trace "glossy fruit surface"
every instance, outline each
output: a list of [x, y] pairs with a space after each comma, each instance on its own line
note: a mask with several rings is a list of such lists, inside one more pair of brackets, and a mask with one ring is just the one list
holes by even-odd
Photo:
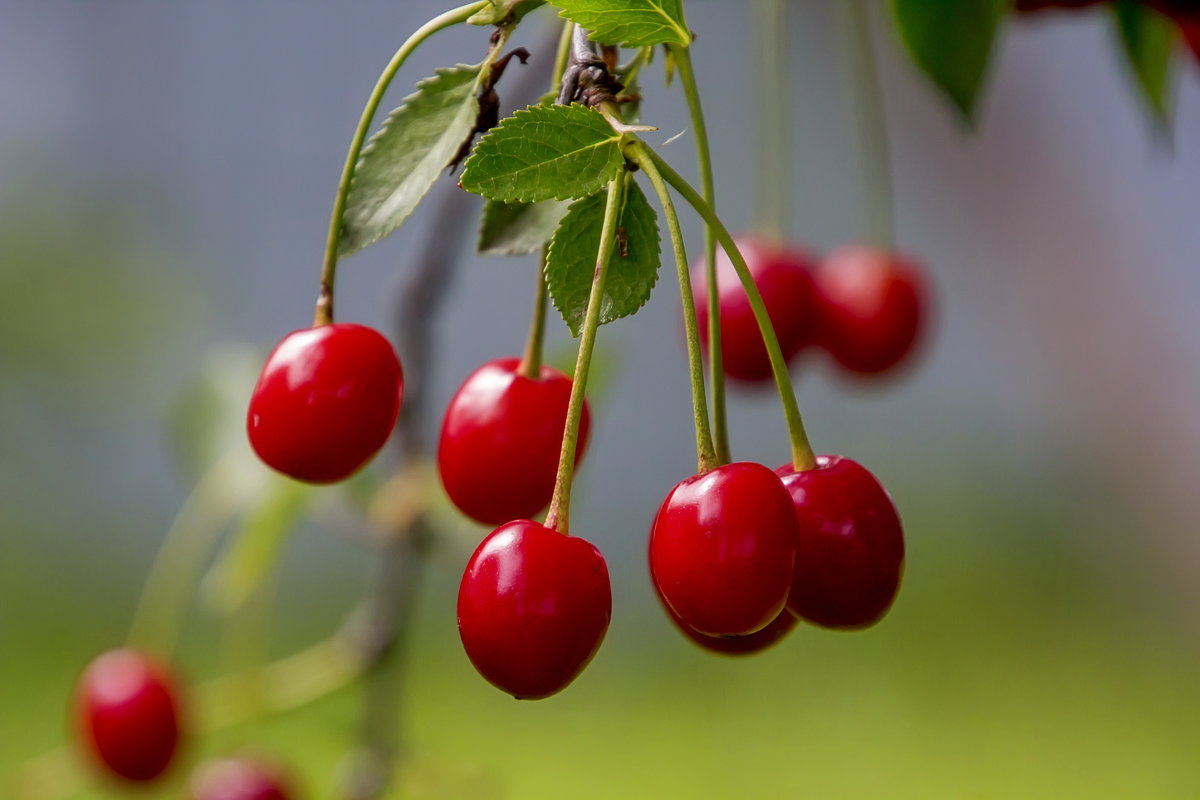
[[752, 463], [732, 463], [682, 481], [670, 491], [659, 510], [650, 535], [649, 560], [652, 579], [660, 596], [683, 623], [697, 632], [713, 636], [737, 636], [755, 633], [776, 619], [784, 607], [791, 585], [798, 535], [791, 499], [777, 476], [764, 466]]
[[[810, 269], [812, 261], [805, 253], [774, 244], [757, 237], [743, 235], [736, 239], [736, 244], [754, 278], [776, 333], [784, 358], [790, 362], [805, 348], [813, 343], [816, 336], [817, 306]], [[717, 270], [724, 370], [731, 377], [750, 382], [771, 380], [772, 374], [766, 348], [746, 295], [733, 264], [723, 250], [718, 249]], [[702, 344], [707, 347], [708, 326], [707, 305], [708, 294], [704, 262], [700, 261], [692, 266], [693, 296]]]
[[579, 537], [566, 536], [531, 520], [518, 520], [501, 526], [483, 540], [468, 563], [458, 594], [458, 626], [463, 645], [473, 665], [490, 683], [519, 699], [540, 699], [561, 691], [581, 673], [600, 647], [610, 622], [612, 601], [611, 588], [605, 560], [595, 547]]
[[[486, 363], [470, 375], [450, 401], [443, 420], [438, 449], [438, 471], [448, 496], [463, 513], [485, 524], [498, 525], [511, 520], [533, 517], [545, 508], [553, 493], [572, 384], [571, 378], [548, 366], [541, 366], [539, 379], [532, 379], [519, 374], [520, 358], [505, 358]], [[582, 414], [576, 458], [577, 465], [586, 447], [591, 418], [586, 403]]]
[[731, 656], [741, 656], [757, 654], [770, 648], [787, 636], [798, 624], [798, 618], [786, 608], [768, 625], [755, 633], [743, 636], [729, 637], [710, 636], [693, 630], [680, 619], [662, 597], [660, 593], [656, 592], [659, 600], [672, 623], [684, 636], [701, 648], [717, 654]]
[[399, 413], [403, 382], [401, 367], [390, 342], [374, 329], [355, 324], [338, 323], [292, 332], [281, 341], [268, 358], [252, 394], [247, 419], [247, 431], [254, 450], [267, 465], [298, 480], [320, 484], [341, 481], [359, 470], [382, 448], [391, 433]]
[[928, 311], [926, 280], [922, 269], [909, 259], [886, 250], [863, 246], [848, 246], [832, 252], [822, 262], [814, 275], [821, 300], [821, 344], [843, 368], [858, 374], [879, 374], [897, 367], [913, 352], [923, 328]]
[[78, 685], [76, 699], [77, 723], [85, 748], [95, 761], [114, 774], [131, 781], [143, 782], [155, 779], [168, 768], [177, 749], [180, 736], [180, 712], [178, 690], [167, 670], [147, 655], [126, 648], [103, 653], [87, 666]]
[[195, 771], [190, 781], [191, 800], [294, 800], [295, 796], [291, 790], [281, 768], [270, 762], [254, 758], [239, 757], [214, 759], [203, 764]]
[[816, 468], [796, 473], [789, 464], [776, 470], [792, 499], [800, 529], [794, 580], [787, 607], [807, 621], [831, 628], [854, 629], [873, 625], [888, 611], [896, 596], [903, 571], [904, 543], [901, 522], [892, 501], [875, 477], [858, 463], [840, 456], [819, 456]]

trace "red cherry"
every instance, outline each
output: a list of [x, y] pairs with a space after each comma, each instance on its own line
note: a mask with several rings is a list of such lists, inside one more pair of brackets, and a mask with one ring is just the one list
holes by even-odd
[[340, 323], [296, 331], [283, 338], [268, 358], [252, 394], [247, 419], [247, 431], [254, 450], [267, 465], [298, 480], [320, 484], [343, 480], [362, 468], [385, 444], [396, 422], [401, 402], [403, 380], [400, 364], [390, 343], [378, 331], [361, 325]]
[[922, 270], [911, 260], [886, 250], [864, 246], [851, 246], [841, 248], [827, 256], [816, 271], [815, 278], [822, 305], [822, 345], [846, 370], [866, 375], [883, 373], [900, 365], [913, 350], [918, 340], [927, 312], [926, 281]]
[[293, 796], [282, 770], [274, 763], [252, 758], [239, 757], [214, 759], [200, 766], [194, 773], [190, 782], [191, 800], [290, 800]]
[[1180, 26], [1185, 41], [1195, 58], [1200, 62], [1200, 18], [1180, 22]]
[[[520, 358], [502, 358], [483, 365], [469, 376], [449, 403], [443, 422], [438, 449], [438, 468], [445, 491], [462, 512], [483, 524], [498, 525], [510, 520], [534, 517], [547, 506], [553, 493], [572, 383], [571, 378], [548, 366], [542, 366], [537, 380], [519, 374]], [[586, 447], [589, 428], [589, 412], [585, 402], [575, 457], [577, 465]]]
[[540, 699], [561, 691], [583, 671], [601, 645], [611, 618], [611, 586], [604, 558], [594, 546], [580, 538], [567, 536], [534, 521], [520, 519], [497, 528], [483, 540], [468, 563], [460, 586], [457, 609], [460, 636], [470, 661], [485, 679], [518, 699]]
[[798, 535], [792, 502], [778, 477], [767, 468], [755, 463], [732, 463], [682, 481], [667, 495], [653, 523], [649, 546], [650, 574], [661, 597], [690, 629], [712, 636], [737, 636], [755, 633], [770, 624], [783, 610], [791, 584]]
[[794, 580], [788, 603], [790, 610], [804, 619], [828, 628], [853, 629], [867, 627], [881, 619], [895, 599], [904, 567], [904, 541], [900, 519], [889, 496], [873, 475], [859, 464], [842, 456], [820, 456], [814, 469], [797, 472], [788, 464], [776, 470], [792, 499], [800, 528]]
[[[737, 237], [735, 244], [744, 258], [762, 297], [785, 359], [790, 361], [816, 338], [818, 311], [810, 270], [811, 260], [806, 254], [751, 236]], [[768, 381], [773, 376], [766, 348], [746, 295], [733, 264], [723, 250], [718, 249], [717, 276], [724, 370], [730, 377], [749, 382]], [[704, 261], [692, 266], [693, 296], [702, 344], [707, 347], [708, 318], [707, 313], [707, 285]]]
[[655, 586], [658, 598], [671, 621], [681, 633], [701, 648], [720, 655], [739, 656], [756, 654], [770, 648], [787, 636], [798, 623], [797, 618], [786, 608], [766, 627], [752, 634], [733, 637], [708, 636], [692, 629], [678, 617], [662, 597]]
[[78, 724], [85, 748], [96, 761], [114, 774], [131, 781], [143, 782], [155, 779], [168, 768], [176, 751], [180, 734], [180, 712], [177, 687], [166, 668], [143, 653], [122, 649], [101, 654], [86, 667], [78, 685], [75, 704]]

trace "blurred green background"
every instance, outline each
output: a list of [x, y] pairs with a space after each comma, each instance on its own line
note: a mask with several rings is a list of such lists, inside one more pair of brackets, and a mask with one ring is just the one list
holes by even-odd
[[[398, 662], [404, 689], [396, 723], [405, 743], [399, 798], [1065, 798], [1194, 798], [1200, 796], [1200, 491], [1200, 329], [1193, 306], [1199, 290], [1200, 69], [1181, 64], [1171, 145], [1145, 121], [1101, 14], [1050, 16], [1012, 25], [996, 63], [978, 132], [965, 132], [877, 26], [897, 174], [900, 243], [926, 261], [938, 287], [938, 324], [920, 363], [901, 380], [877, 388], [848, 383], [815, 358], [794, 373], [817, 449], [848, 454], [873, 468], [894, 495], [908, 534], [908, 567], [899, 601], [882, 625], [857, 635], [801, 628], [774, 650], [746, 661], [714, 658], [682, 640], [655, 605], [643, 562], [648, 525], [662, 495], [694, 467], [676, 294], [667, 280], [643, 313], [602, 330], [606, 374], [573, 526], [606, 553], [615, 584], [614, 624], [598, 657], [571, 689], [543, 703], [516, 703], [479, 679], [462, 653], [454, 624], [454, 591], [476, 530], [440, 511], [450, 533], [419, 585], [413, 628]], [[238, 449], [237, 498], [280, 488], [248, 460], [237, 430], [257, 361], [285, 333], [308, 323], [330, 200], [349, 134], [373, 78], [401, 37], [442, 6], [435, 2], [324, 4], [15, 2], [0, 4], [0, 696], [0, 777], [28, 773], [30, 760], [67, 743], [70, 687], [88, 659], [122, 641], [157, 547], [205, 467], [230, 446]], [[854, 236], [857, 200], [832, 1], [798, 2], [793, 64], [795, 236], [820, 251]], [[283, 546], [267, 651], [277, 658], [332, 634], [371, 579], [371, 552], [336, 533], [345, 511], [327, 497]], [[750, 27], [740, 3], [688, 4], [715, 137], [722, 205], [737, 228], [752, 224]], [[474, 365], [521, 348], [532, 263], [466, 258], [437, 325], [430, 421]], [[313, 797], [333, 797], [358, 731], [363, 692], [352, 685], [315, 704], [194, 741], [190, 757], [249, 747], [283, 757]], [[339, 289], [339, 314], [386, 328], [431, 217], [426, 209], [391, 241], [346, 263]], [[732, 407], [736, 456], [774, 464], [787, 458], [781, 419], [771, 394], [738, 393]], [[179, 650], [182, 669], [196, 684], [223, 669], [219, 616], [198, 602]], [[483, 33], [449, 32], [402, 72], [392, 99], [436, 66], [478, 58]], [[653, 77], [646, 91], [660, 102], [656, 145], [687, 127], [680, 99]], [[44, 761], [30, 800], [81, 770], [70, 756]], [[663, 152], [691, 175], [688, 137]], [[87, 780], [70, 797], [122, 797]], [[530, 20], [524, 45], [542, 47], [544, 34]], [[140, 796], [181, 797], [179, 784]]]

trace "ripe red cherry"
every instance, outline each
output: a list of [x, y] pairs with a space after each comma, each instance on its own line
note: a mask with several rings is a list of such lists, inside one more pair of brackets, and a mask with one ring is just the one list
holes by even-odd
[[708, 651], [722, 655], [739, 656], [756, 654], [772, 647], [789, 634], [798, 623], [798, 619], [786, 608], [766, 627], [752, 634], [743, 636], [729, 637], [708, 636], [693, 630], [678, 617], [657, 591], [658, 598], [671, 621], [679, 631], [696, 645]]
[[[463, 513], [484, 524], [498, 525], [510, 520], [532, 517], [547, 507], [553, 492], [573, 380], [549, 366], [542, 366], [537, 380], [519, 374], [520, 358], [502, 358], [483, 365], [468, 377], [450, 402], [443, 421], [438, 450], [438, 466], [443, 486], [453, 502]], [[577, 465], [586, 447], [589, 427], [589, 412], [585, 402], [575, 458]]]
[[821, 343], [840, 365], [852, 372], [867, 375], [883, 373], [900, 365], [913, 350], [918, 341], [927, 311], [926, 281], [922, 270], [911, 260], [886, 250], [864, 246], [848, 246], [829, 254], [818, 267], [815, 277], [822, 308]]
[[[741, 236], [736, 239], [737, 248], [744, 258], [761, 295], [785, 358], [790, 362], [802, 350], [815, 341], [818, 309], [810, 272], [811, 260], [806, 254], [751, 236]], [[721, 350], [725, 372], [731, 377], [748, 382], [768, 381], [772, 378], [771, 366], [761, 334], [736, 270], [724, 251], [719, 249], [717, 257], [717, 277], [722, 340]], [[692, 266], [693, 296], [702, 344], [707, 348], [708, 320], [705, 264], [702, 260]]]
[[773, 622], [782, 611], [790, 590], [798, 536], [791, 500], [778, 477], [767, 468], [755, 463], [732, 463], [682, 481], [667, 495], [653, 523], [649, 546], [650, 571], [657, 590], [678, 618], [694, 631], [712, 636], [739, 636], [755, 633]]
[[291, 800], [293, 795], [280, 767], [266, 761], [244, 757], [214, 759], [200, 766], [194, 773], [190, 782], [191, 800]]
[[341, 481], [362, 468], [385, 444], [395, 424], [400, 406], [403, 382], [400, 364], [390, 343], [376, 330], [357, 324], [338, 323], [296, 331], [285, 337], [269, 356], [252, 394], [247, 419], [248, 436], [255, 451], [269, 467], [299, 480], [319, 484]]
[[867, 627], [881, 619], [895, 600], [903, 569], [904, 543], [900, 519], [889, 496], [872, 474], [858, 463], [840, 456], [819, 456], [816, 468], [797, 472], [788, 464], [776, 470], [792, 499], [799, 526], [799, 536], [794, 579], [787, 607], [804, 619], [828, 628], [851, 629]]
[[458, 594], [458, 626], [463, 645], [472, 663], [485, 679], [518, 699], [540, 699], [561, 691], [581, 673], [601, 646], [611, 618], [611, 588], [606, 563], [597, 549], [585, 540], [561, 534], [534, 521], [520, 519], [497, 528], [479, 546], [467, 565]]
[[151, 781], [161, 775], [171, 763], [180, 737], [180, 711], [177, 687], [165, 667], [143, 653], [122, 649], [101, 654], [86, 667], [79, 682], [75, 701], [77, 722], [85, 748], [94, 759], [112, 773], [127, 780], [139, 782]]
[[1200, 18], [1180, 22], [1180, 26], [1186, 43], [1197, 60], [1200, 61]]

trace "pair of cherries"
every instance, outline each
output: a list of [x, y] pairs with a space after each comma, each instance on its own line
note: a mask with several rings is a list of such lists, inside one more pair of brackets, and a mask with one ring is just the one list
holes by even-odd
[[652, 525], [649, 547], [650, 572], [657, 594], [677, 627], [696, 643], [712, 651], [734, 655], [758, 652], [780, 640], [802, 619], [830, 629], [860, 629], [878, 622], [895, 600], [903, 568], [904, 544], [900, 520], [885, 490], [870, 472], [849, 458], [821, 455], [812, 469], [797, 471], [787, 464], [774, 471], [755, 463], [731, 463], [682, 481], [669, 492]]
[[[822, 347], [844, 370], [857, 375], [882, 375], [900, 367], [917, 345], [927, 312], [926, 278], [920, 267], [910, 259], [884, 249], [858, 245], [839, 248], [818, 262], [800, 250], [753, 236], [739, 236], [736, 242], [760, 293], [785, 359], [792, 364], [800, 354], [812, 347]], [[770, 361], [751, 307], [731, 261], [722, 250], [717, 255], [718, 306], [721, 324], [723, 366], [729, 376], [747, 382], [765, 382], [772, 378]], [[703, 262], [693, 265], [693, 295], [703, 343], [707, 346], [707, 283]]]
[[[93, 762], [110, 774], [133, 783], [146, 784], [162, 776], [177, 758], [184, 726], [179, 682], [164, 665], [146, 654], [128, 648], [102, 653], [87, 666], [77, 686], [75, 708], [77, 728], [83, 747]], [[190, 800], [288, 800], [294, 796], [281, 770], [275, 764], [256, 758], [222, 758], [205, 763], [195, 771], [190, 782]]]

